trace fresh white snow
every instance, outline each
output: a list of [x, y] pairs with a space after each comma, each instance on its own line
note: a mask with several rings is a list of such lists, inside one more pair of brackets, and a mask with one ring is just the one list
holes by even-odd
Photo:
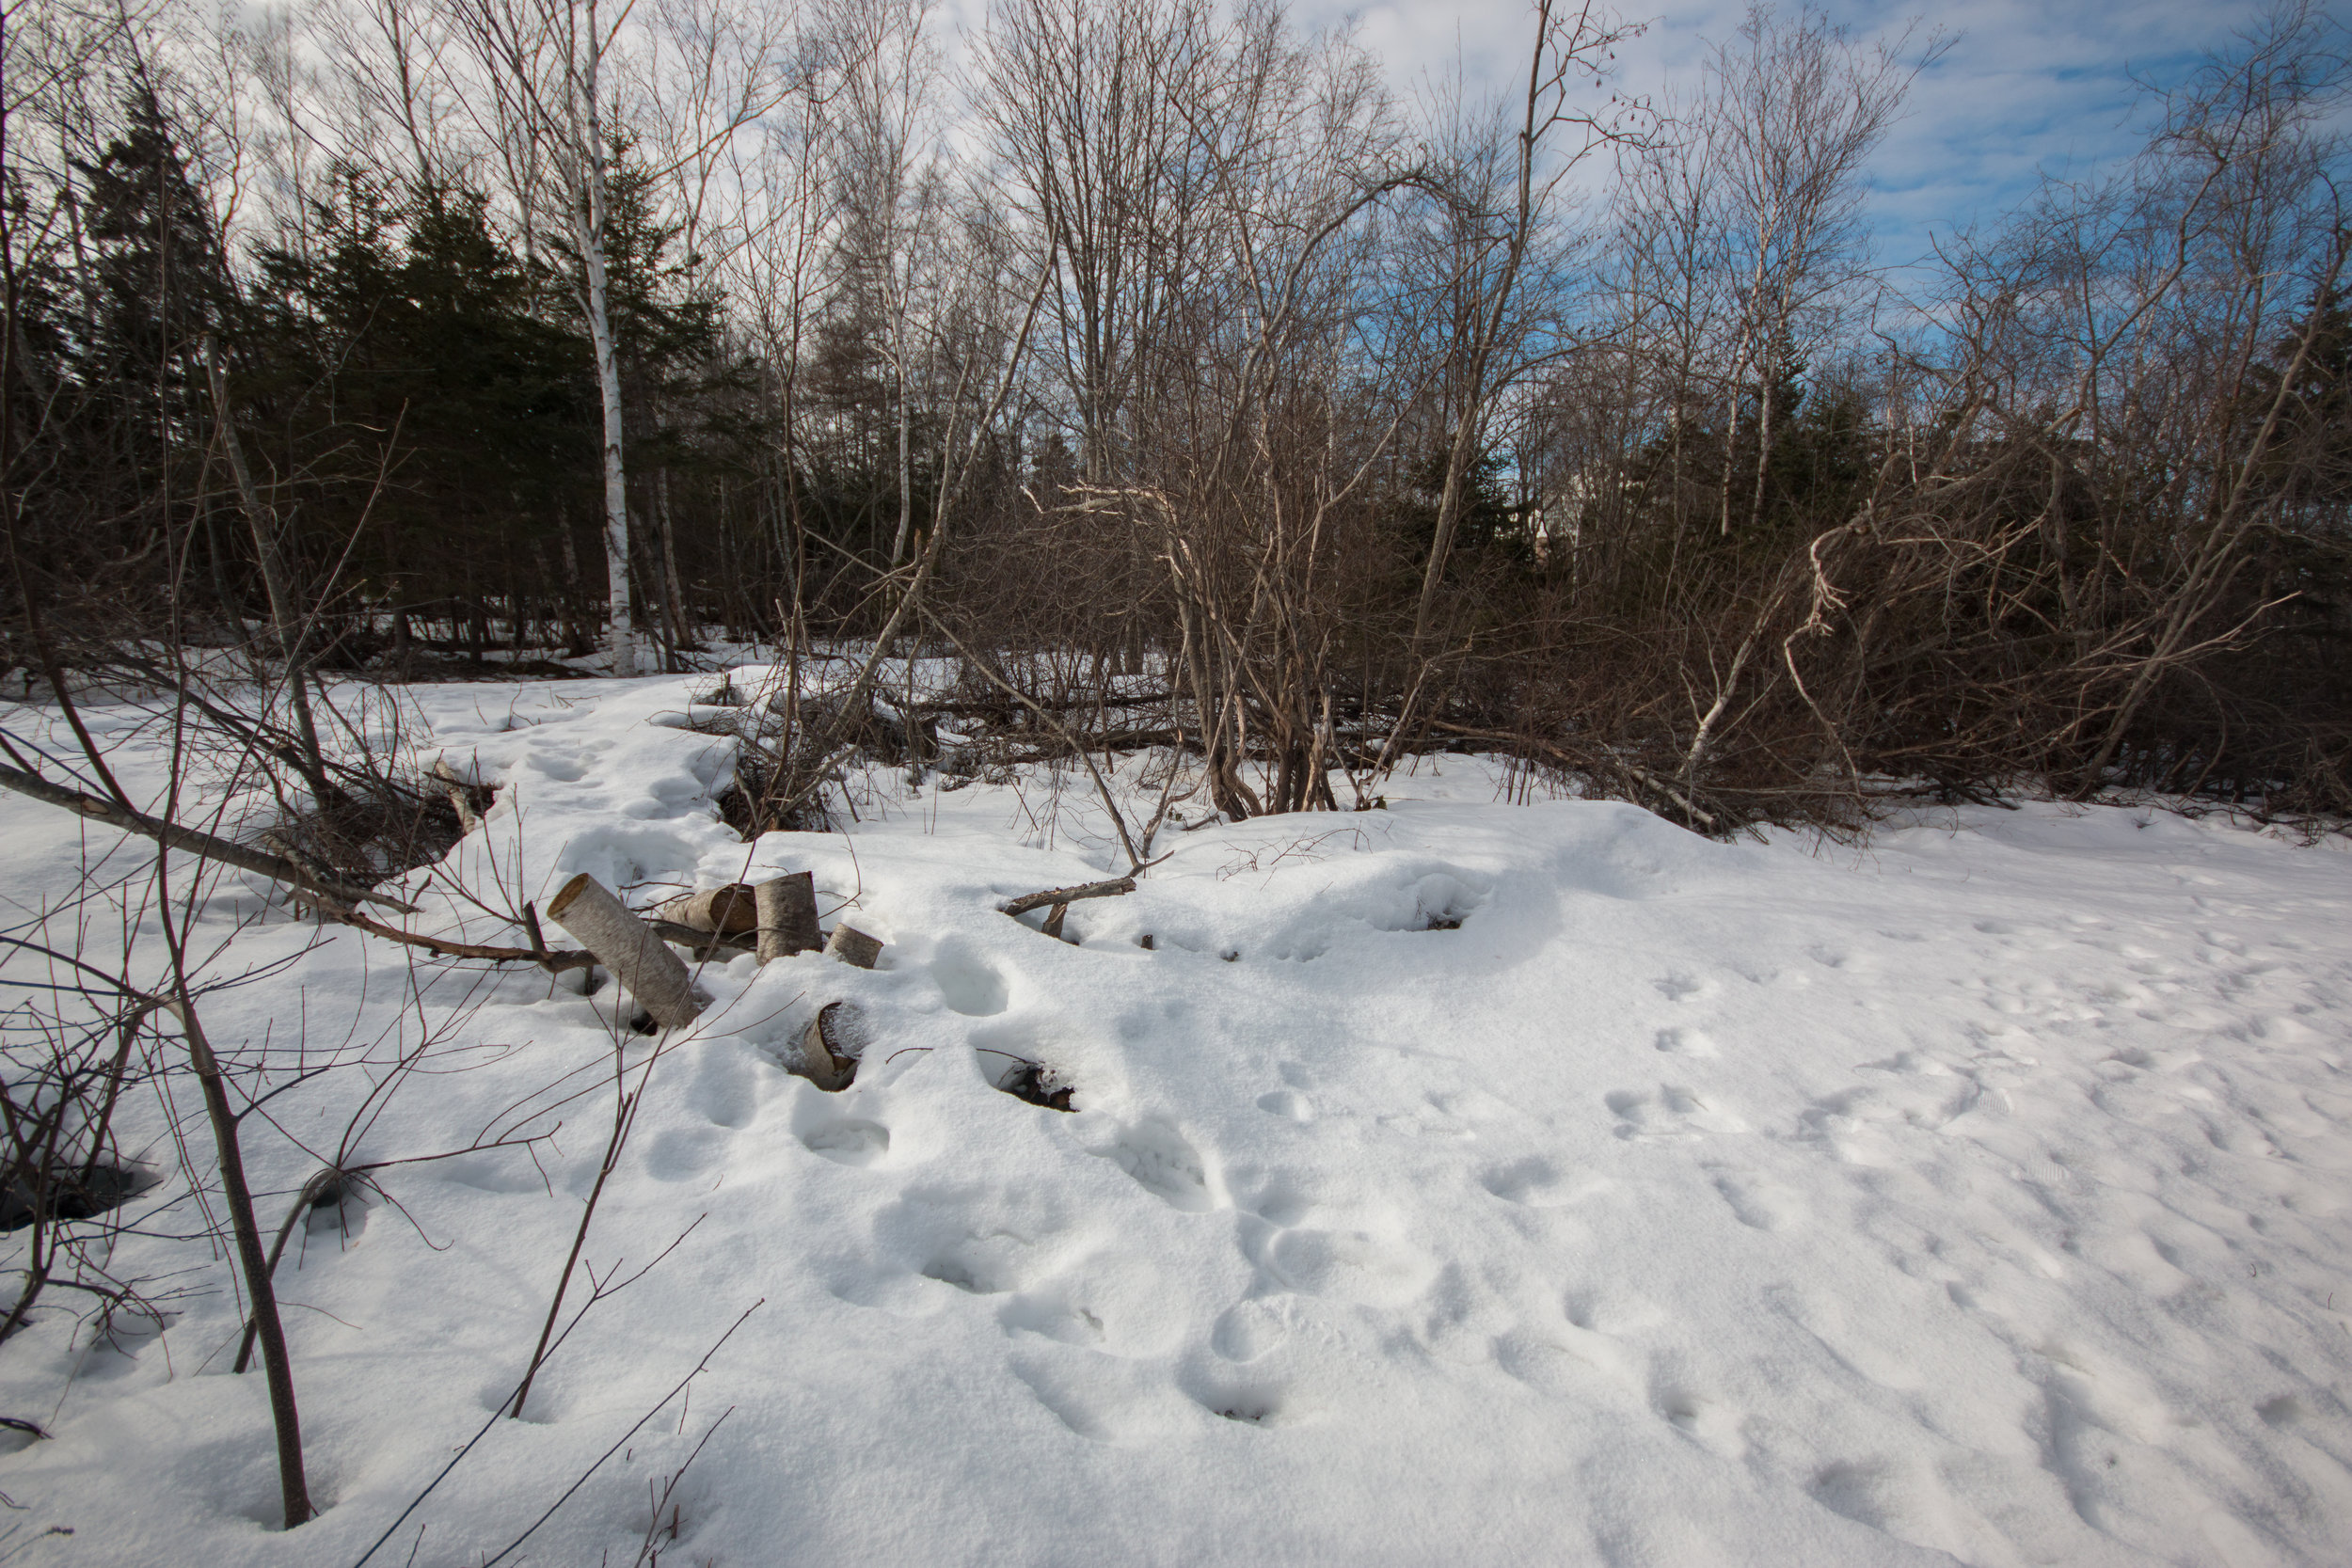
[[[628, 1037], [630, 1071], [663, 1052], [583, 1254], [600, 1277], [655, 1267], [585, 1317], [541, 1376], [526, 1420], [491, 1419], [521, 1372], [610, 1130], [614, 988], [586, 997], [538, 974], [408, 963], [385, 942], [292, 919], [259, 882], [228, 882], [206, 918], [227, 973], [293, 957], [282, 972], [210, 1002], [215, 1039], [370, 1060], [286, 1093], [246, 1140], [265, 1227], [339, 1139], [383, 1063], [433, 1030], [433, 1055], [373, 1116], [358, 1156], [396, 1160], [562, 1122], [551, 1142], [386, 1169], [380, 1196], [312, 1223], [279, 1271], [319, 1519], [281, 1533], [262, 1380], [228, 1373], [241, 1320], [226, 1260], [201, 1239], [126, 1238], [115, 1264], [170, 1297], [166, 1330], [121, 1314], [100, 1335], [64, 1295], [0, 1355], [0, 1407], [54, 1433], [0, 1456], [0, 1561], [350, 1564], [486, 1422], [489, 1430], [372, 1560], [482, 1564], [661, 1405], [506, 1562], [634, 1561], [659, 1489], [727, 1412], [676, 1487], [672, 1564], [1187, 1563], [2331, 1564], [2352, 1560], [2352, 856], [2210, 817], [2052, 804], [1941, 813], [1883, 828], [1867, 847], [1703, 840], [1619, 803], [1500, 803], [1501, 767], [1448, 756], [1391, 783], [1389, 809], [1177, 831], [1136, 894], [1072, 906], [1066, 944], [994, 911], [1006, 897], [1120, 870], [1082, 772], [946, 791], [872, 771], [851, 832], [736, 840], [710, 804], [733, 742], [675, 726], [700, 679], [415, 688], [409, 697], [451, 761], [502, 787], [490, 819], [421, 890], [420, 929], [515, 942], [446, 882], [540, 898], [583, 869], [647, 904], [676, 889], [813, 868], [829, 925], [839, 911], [890, 944], [872, 974], [818, 957], [705, 967], [711, 1009], [687, 1038]], [[21, 797], [0, 796], [0, 882], [18, 922], [75, 890], [84, 841], [125, 867], [141, 850]], [[858, 1004], [867, 1044], [855, 1085], [831, 1096], [782, 1069], [817, 1006]], [[162, 1176], [141, 1212], [186, 1193], [164, 1105], [146, 1092], [126, 1136]], [[1025, 1058], [1075, 1085], [1075, 1115], [1027, 1105], [993, 1086]], [[130, 778], [152, 778], [159, 737], [98, 706]], [[755, 1302], [684, 1399], [660, 1402]], [[184, 1198], [150, 1228], [195, 1232]]]

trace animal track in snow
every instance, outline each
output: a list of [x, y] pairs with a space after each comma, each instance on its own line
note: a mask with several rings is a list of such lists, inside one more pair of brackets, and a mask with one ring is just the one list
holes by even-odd
[[1314, 1119], [1315, 1110], [1311, 1099], [1295, 1090], [1286, 1089], [1271, 1092], [1259, 1098], [1255, 1103], [1262, 1111], [1304, 1124]]
[[939, 989], [948, 1008], [965, 1016], [986, 1017], [1003, 1013], [1009, 1005], [1009, 991], [1003, 976], [983, 958], [952, 939], [944, 942], [930, 967], [930, 976]]
[[987, 1236], [969, 1236], [934, 1253], [917, 1272], [927, 1278], [976, 1295], [1008, 1294], [1030, 1285], [1035, 1269], [1028, 1242], [1003, 1232]]
[[1804, 1222], [1808, 1212], [1801, 1196], [1791, 1189], [1766, 1179], [1734, 1173], [1719, 1174], [1713, 1184], [1740, 1224], [1767, 1232], [1788, 1229]]
[[1209, 1188], [1207, 1167], [1196, 1149], [1173, 1126], [1156, 1119], [1147, 1119], [1122, 1131], [1108, 1147], [1092, 1151], [1117, 1164], [1146, 1189], [1180, 1212], [1207, 1212], [1218, 1206]]
[[563, 783], [576, 783], [586, 776], [586, 766], [573, 756], [564, 755], [542, 749], [533, 751], [527, 759], [528, 766], [547, 779]]
[[1180, 1381], [1185, 1394], [1203, 1409], [1219, 1418], [1243, 1426], [1266, 1426], [1287, 1424], [1296, 1419], [1296, 1413], [1287, 1389], [1272, 1378], [1248, 1374], [1230, 1367], [1207, 1374], [1188, 1376]]
[[1728, 1458], [1741, 1458], [1746, 1451], [1740, 1413], [1701, 1395], [1683, 1384], [1668, 1380], [1656, 1383], [1651, 1393], [1654, 1409], [1677, 1430], [1712, 1451]]
[[887, 1128], [874, 1122], [853, 1119], [828, 1120], [801, 1132], [801, 1141], [811, 1151], [838, 1164], [860, 1167], [873, 1164], [888, 1154], [891, 1139]]
[[1106, 1334], [1104, 1321], [1089, 1307], [1068, 1300], [1060, 1291], [1047, 1290], [1010, 1293], [998, 1311], [998, 1321], [1009, 1334], [1029, 1333], [1064, 1342], [1091, 1347], [1101, 1344]]
[[1604, 1097], [1604, 1106], [1619, 1118], [1615, 1135], [1626, 1140], [1688, 1139], [1708, 1132], [1745, 1131], [1744, 1126], [1737, 1117], [1709, 1106], [1689, 1088], [1662, 1084], [1655, 1096], [1630, 1090], [1613, 1091]]
[[1608, 1183], [1592, 1178], [1574, 1182], [1550, 1160], [1538, 1156], [1533, 1156], [1488, 1169], [1479, 1177], [1480, 1184], [1490, 1194], [1505, 1201], [1534, 1209], [1567, 1205], [1603, 1189]]
[[660, 1180], [683, 1180], [700, 1179], [723, 1161], [728, 1131], [711, 1123], [700, 1127], [666, 1129], [654, 1139], [645, 1155], [646, 1173]]
[[1660, 1029], [1655, 1037], [1654, 1048], [1661, 1053], [1697, 1057], [1712, 1057], [1718, 1054], [1714, 1041], [1695, 1027], [1674, 1026]]
[[1292, 1330], [1286, 1300], [1253, 1298], [1236, 1304], [1220, 1316], [1213, 1329], [1210, 1341], [1212, 1350], [1221, 1358], [1234, 1362], [1249, 1362], [1271, 1353], [1288, 1338]]
[[1437, 1275], [1436, 1263], [1403, 1243], [1367, 1231], [1303, 1228], [1281, 1231], [1267, 1248], [1266, 1260], [1278, 1277], [1300, 1291], [1381, 1307], [1402, 1307], [1421, 1297]]
[[1652, 981], [1652, 985], [1670, 1001], [1679, 1002], [1698, 993], [1705, 989], [1702, 982], [1683, 972], [1677, 971]]

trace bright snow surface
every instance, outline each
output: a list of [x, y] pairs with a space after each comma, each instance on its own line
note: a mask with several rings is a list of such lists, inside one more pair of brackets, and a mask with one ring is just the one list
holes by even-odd
[[[445, 870], [538, 898], [581, 869], [649, 903], [668, 890], [813, 868], [822, 903], [890, 944], [872, 974], [816, 956], [705, 968], [706, 1019], [662, 1056], [583, 1254], [600, 1276], [668, 1257], [572, 1332], [517, 1421], [489, 1421], [524, 1364], [610, 1129], [613, 988], [583, 997], [531, 973], [407, 965], [385, 942], [290, 920], [258, 881], [229, 884], [207, 917], [240, 969], [315, 946], [283, 974], [211, 1000], [214, 1038], [331, 1052], [438, 1031], [434, 1069], [405, 1082], [364, 1135], [361, 1159], [434, 1154], [580, 1088], [551, 1143], [386, 1170], [382, 1196], [311, 1225], [279, 1272], [319, 1519], [282, 1534], [262, 1376], [228, 1374], [239, 1322], [226, 1264], [200, 1242], [128, 1239], [115, 1267], [178, 1291], [167, 1326], [77, 1327], [66, 1298], [0, 1355], [0, 1408], [54, 1433], [0, 1459], [22, 1562], [349, 1564], [487, 1420], [491, 1429], [373, 1560], [479, 1565], [523, 1531], [755, 1306], [709, 1364], [505, 1561], [633, 1561], [659, 1486], [730, 1410], [678, 1485], [674, 1564], [1187, 1563], [2339, 1563], [2352, 1559], [2351, 857], [2220, 822], [2113, 808], [1971, 809], [1882, 830], [1867, 848], [1706, 841], [1618, 803], [1501, 803], [1498, 768], [1451, 756], [1391, 783], [1388, 809], [1176, 832], [1136, 894], [1072, 906], [1067, 944], [994, 911], [1007, 897], [1117, 870], [1082, 773], [915, 792], [878, 771], [849, 833], [736, 839], [710, 804], [733, 743], [672, 726], [707, 679], [414, 689], [447, 755], [502, 792]], [[61, 812], [0, 796], [0, 864], [20, 912], [74, 887], [82, 831]], [[780, 1068], [818, 1004], [859, 1006], [866, 1051], [854, 1086], [828, 1095]], [[368, 1082], [344, 1069], [272, 1102], [285, 1134], [331, 1150]], [[259, 1126], [246, 1142], [266, 1228], [317, 1161]], [[129, 1140], [164, 1177], [147, 1202], [186, 1190], [152, 1094], [129, 1113]], [[1019, 1057], [1076, 1085], [1069, 1116], [995, 1090]], [[517, 935], [431, 891], [416, 927], [505, 942]]]

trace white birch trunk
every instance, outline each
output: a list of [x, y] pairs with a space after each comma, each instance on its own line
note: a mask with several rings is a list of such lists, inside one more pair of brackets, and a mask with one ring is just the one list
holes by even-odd
[[909, 405], [909, 378], [906, 372], [906, 301], [901, 294], [894, 336], [894, 361], [898, 404], [898, 466], [899, 499], [899, 514], [889, 562], [895, 567], [905, 559], [911, 539], [913, 505], [911, 488], [911, 411]]
[[586, 309], [602, 408], [605, 499], [604, 535], [609, 577], [608, 637], [612, 674], [632, 677], [639, 670], [630, 590], [628, 522], [623, 447], [623, 416], [615, 343], [612, 325], [606, 247], [608, 230], [606, 166], [600, 93], [601, 39], [596, 5], [591, 1], [582, 84], [585, 132], [582, 157], [583, 188], [573, 221], [586, 281]]

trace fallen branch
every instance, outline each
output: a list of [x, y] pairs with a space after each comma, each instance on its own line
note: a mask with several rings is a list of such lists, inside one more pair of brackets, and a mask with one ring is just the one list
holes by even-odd
[[[541, 945], [534, 949], [458, 942], [401, 930], [352, 911], [329, 910], [326, 912], [333, 919], [403, 944], [422, 948], [439, 957], [478, 959], [495, 962], [526, 962], [540, 965], [552, 974], [591, 967], [599, 960], [593, 953], [580, 949], [549, 950]], [[531, 922], [536, 939], [535, 915]]]
[[232, 841], [138, 813], [11, 767], [0, 766], [0, 785], [171, 847], [262, 876], [315, 895], [328, 896], [346, 906], [365, 901], [412, 914], [420, 912], [415, 905], [358, 886], [317, 875], [288, 859], [239, 845]]
[[[1140, 694], [1089, 693], [1028, 700], [1032, 705], [1065, 711], [1091, 708], [1144, 706], [1168, 702], [1174, 693], [1163, 690]], [[918, 702], [911, 711], [925, 715], [991, 718], [1010, 713], [1006, 702], [991, 702], [945, 700]]]
[[1659, 791], [1678, 805], [1690, 817], [1712, 829], [1718, 818], [1699, 806], [1675, 785], [1647, 769], [1619, 758], [1596, 759], [1576, 756], [1560, 747], [1533, 737], [1474, 727], [1431, 719], [1426, 727], [1467, 739], [1484, 740], [1523, 751], [1535, 751], [1565, 769], [1589, 772], [1602, 767], [1612, 768], [1634, 781]]
[[1076, 886], [1046, 890], [1019, 897], [1000, 906], [1000, 912], [1016, 917], [1037, 909], [1086, 899], [1123, 895], [1134, 891], [1136, 885], [1134, 878], [1129, 876]]

